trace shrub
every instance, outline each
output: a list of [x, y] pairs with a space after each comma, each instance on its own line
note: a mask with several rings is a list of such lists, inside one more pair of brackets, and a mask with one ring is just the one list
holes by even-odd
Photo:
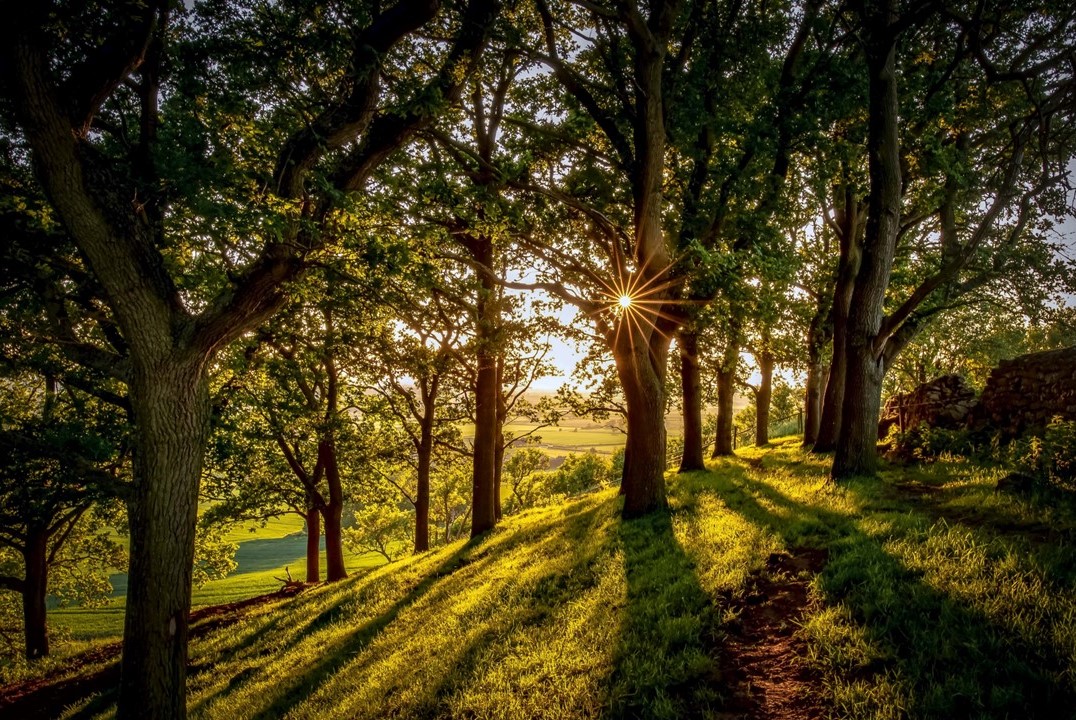
[[1055, 416], [1040, 435], [1030, 435], [1015, 441], [1009, 446], [1009, 457], [1017, 470], [1057, 488], [1071, 492], [1076, 492], [1076, 421], [1067, 421]]
[[923, 422], [902, 433], [894, 426], [885, 440], [891, 447], [890, 458], [895, 460], [933, 462], [945, 456], [974, 456], [978, 450], [970, 432], [965, 429], [950, 429], [931, 427]]

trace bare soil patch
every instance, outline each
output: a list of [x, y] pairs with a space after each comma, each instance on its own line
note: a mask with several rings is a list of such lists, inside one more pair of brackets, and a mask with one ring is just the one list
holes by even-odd
[[737, 620], [725, 625], [727, 633], [720, 662], [721, 674], [729, 691], [724, 711], [717, 716], [723, 720], [813, 720], [829, 717], [829, 708], [821, 691], [821, 676], [804, 663], [807, 642], [796, 633], [801, 621], [812, 602], [808, 584], [826, 563], [827, 551], [813, 548], [795, 548], [788, 554], [772, 554], [763, 570], [752, 577], [746, 595], [735, 603], [740, 611]]

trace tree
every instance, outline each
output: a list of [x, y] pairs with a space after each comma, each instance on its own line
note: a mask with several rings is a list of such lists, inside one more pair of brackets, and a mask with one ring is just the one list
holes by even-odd
[[[459, 419], [446, 400], [446, 386], [451, 392], [452, 373], [458, 360], [462, 320], [456, 315], [457, 309], [437, 290], [437, 281], [426, 272], [414, 271], [408, 274], [418, 282], [394, 289], [395, 327], [387, 324], [375, 339], [366, 388], [380, 397], [381, 413], [391, 417], [410, 445], [409, 462], [414, 471], [415, 483], [413, 491], [393, 483], [415, 510], [413, 545], [414, 553], [430, 550], [430, 520], [431, 482], [437, 450], [454, 432], [451, 421]], [[372, 403], [364, 403], [365, 407], [377, 413]], [[417, 291], [424, 286], [427, 292]]]
[[[238, 87], [252, 75], [235, 75], [231, 107], [257, 120], [263, 152], [245, 155], [221, 127], [205, 128], [196, 110], [197, 98], [183, 93], [252, 58], [241, 38], [275, 27], [256, 27], [265, 14], [232, 12], [235, 6], [200, 5], [187, 12], [164, 0], [107, 7], [90, 4], [8, 4], [3, 33], [3, 86], [7, 107], [30, 149], [39, 182], [57, 218], [87, 261], [86, 269], [101, 286], [125, 346], [121, 356], [94, 354], [128, 388], [134, 419], [134, 490], [130, 501], [131, 566], [118, 716], [183, 718], [187, 628], [199, 478], [210, 421], [209, 382], [212, 361], [221, 348], [274, 314], [286, 296], [283, 285], [299, 276], [310, 254], [333, 238], [328, 230], [344, 195], [361, 189], [372, 170], [455, 97], [482, 47], [497, 4], [489, 0], [474, 0], [464, 10], [464, 19], [426, 75], [383, 110], [384, 56], [440, 14], [438, 2], [403, 0], [389, 9], [333, 17], [311, 7], [267, 8], [290, 23], [312, 12], [335, 39], [313, 54], [325, 63], [289, 63], [308, 37], [261, 34], [259, 46], [273, 49], [258, 77], [275, 79], [275, 87]], [[245, 237], [220, 234], [192, 199], [231, 196], [216, 193], [238, 178], [240, 186], [269, 188], [252, 207], [262, 217]], [[185, 168], [164, 163], [170, 149], [187, 147], [183, 133], [206, 134], [219, 134]], [[207, 57], [206, 49], [240, 38], [235, 56]], [[191, 224], [171, 222], [182, 212], [201, 222], [208, 235], [186, 234]], [[176, 273], [193, 259], [218, 271], [213, 274]], [[170, 62], [182, 44], [196, 62]], [[279, 80], [317, 69], [305, 84]], [[206, 281], [198, 288], [183, 287], [196, 277]], [[308, 90], [298, 101], [292, 93], [300, 85]], [[206, 15], [195, 22], [185, 22], [189, 13]], [[169, 70], [187, 73], [183, 78], [167, 77]], [[206, 252], [184, 254], [192, 244]], [[309, 182], [315, 174], [328, 182]]]
[[[875, 430], [885, 369], [926, 323], [971, 292], [1007, 272], [1038, 265], [1045, 216], [1065, 212], [1056, 195], [1074, 151], [1070, 11], [1047, 8], [998, 9], [979, 7], [967, 18], [951, 8], [936, 15], [931, 8], [912, 9], [899, 16], [896, 4], [863, 5], [858, 11], [868, 80], [868, 162], [870, 185], [865, 236], [848, 319], [845, 392], [833, 470], [835, 479], [875, 472]], [[897, 45], [911, 28], [918, 28], [915, 40], [901, 44], [904, 93], [898, 85]], [[1036, 30], [1029, 36], [1019, 30], [1023, 19], [1035, 16]], [[957, 27], [967, 42], [951, 43], [951, 27]], [[921, 273], [915, 282], [905, 281], [906, 268]], [[907, 109], [903, 136], [897, 121], [903, 107]], [[998, 32], [983, 31], [991, 22]]]
[[513, 509], [520, 509], [532, 506], [535, 499], [535, 484], [533, 480], [535, 473], [548, 469], [549, 457], [539, 449], [534, 447], [524, 447], [513, 450], [506, 463], [504, 469], [509, 481], [511, 489], [506, 505]]
[[[562, 121], [534, 127], [536, 164], [530, 177], [516, 185], [561, 206], [561, 212], [546, 230], [527, 234], [522, 241], [560, 282], [532, 285], [549, 291], [576, 305], [593, 320], [615, 362], [627, 409], [627, 447], [622, 485], [626, 518], [664, 506], [664, 425], [666, 363], [672, 337], [691, 317], [692, 304], [704, 305], [716, 296], [715, 276], [736, 276], [734, 254], [765, 245], [769, 218], [779, 197], [795, 132], [786, 122], [805, 99], [799, 57], [813, 40], [818, 7], [809, 4], [795, 24], [784, 6], [747, 9], [739, 5], [665, 2], [649, 6], [588, 4], [585, 8], [538, 3], [543, 46], [529, 53], [550, 72], [530, 79], [529, 117], [562, 117]], [[553, 111], [535, 98], [560, 97], [562, 106]], [[684, 337], [678, 346], [686, 353], [695, 345]], [[594, 38], [591, 44], [575, 45], [578, 37]], [[688, 356], [682, 366], [690, 372], [695, 365]], [[720, 42], [702, 43], [705, 37], [721, 38]]]
[[107, 572], [125, 565], [124, 548], [109, 536], [100, 518], [108, 516], [108, 506], [122, 491], [124, 421], [117, 421], [115, 410], [76, 396], [72, 390], [60, 387], [54, 378], [22, 374], [5, 378], [0, 413], [0, 552], [15, 551], [20, 569], [8, 572], [7, 561], [0, 573], [0, 588], [21, 595], [25, 657], [30, 661], [50, 654], [45, 603], [50, 590], [68, 599], [79, 599], [91, 603], [111, 593]]

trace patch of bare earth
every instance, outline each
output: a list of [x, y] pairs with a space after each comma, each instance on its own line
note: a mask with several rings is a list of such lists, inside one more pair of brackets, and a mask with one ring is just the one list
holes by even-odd
[[[0, 718], [17, 718], [21, 720], [43, 720], [55, 717], [66, 707], [79, 703], [92, 696], [108, 696], [119, 684], [122, 643], [117, 641], [74, 656], [63, 666], [43, 676], [0, 687]], [[279, 591], [232, 603], [199, 608], [191, 612], [189, 637], [193, 639], [204, 636], [212, 631], [239, 621], [254, 607], [292, 597], [308, 587], [302, 583], [290, 583]]]
[[827, 551], [811, 548], [796, 548], [789, 554], [771, 554], [764, 569], [752, 576], [746, 595], [734, 603], [739, 611], [738, 618], [724, 626], [727, 633], [721, 653], [720, 671], [728, 692], [724, 709], [718, 716], [723, 720], [813, 720], [828, 717], [830, 709], [822, 693], [820, 675], [805, 664], [806, 641], [796, 633], [800, 622], [812, 603], [809, 591], [809, 582], [823, 567], [827, 558]]

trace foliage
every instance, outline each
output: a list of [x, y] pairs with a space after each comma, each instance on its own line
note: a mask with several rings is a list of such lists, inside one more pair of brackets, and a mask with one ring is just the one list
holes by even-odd
[[[539, 471], [545, 470], [549, 464], [549, 457], [537, 447], [516, 448], [508, 457], [505, 463], [502, 476], [502, 493], [507, 497], [503, 503], [504, 514], [512, 514], [520, 509], [535, 506], [540, 485]], [[503, 488], [503, 484], [507, 484], [507, 488]]]
[[1008, 452], [1009, 459], [1018, 470], [1050, 486], [1076, 494], [1076, 422], [1055, 417], [1044, 429], [1041, 434], [1033, 433], [1014, 441], [1009, 447]]
[[921, 423], [901, 433], [897, 426], [893, 426], [885, 441], [891, 448], [888, 457], [901, 460], [931, 462], [959, 457], [969, 457], [981, 454], [982, 447], [977, 443], [976, 434], [966, 428], [952, 429], [933, 427], [925, 423]]
[[216, 524], [201, 522], [196, 537], [193, 570], [193, 586], [200, 587], [213, 580], [222, 579], [238, 567], [234, 557], [239, 545], [228, 540], [226, 528]]
[[390, 503], [374, 503], [362, 507], [354, 512], [354, 525], [344, 529], [344, 546], [354, 553], [362, 554], [374, 551], [384, 557], [386, 561], [391, 562], [407, 549], [407, 543], [411, 536], [414, 519], [414, 512]]

